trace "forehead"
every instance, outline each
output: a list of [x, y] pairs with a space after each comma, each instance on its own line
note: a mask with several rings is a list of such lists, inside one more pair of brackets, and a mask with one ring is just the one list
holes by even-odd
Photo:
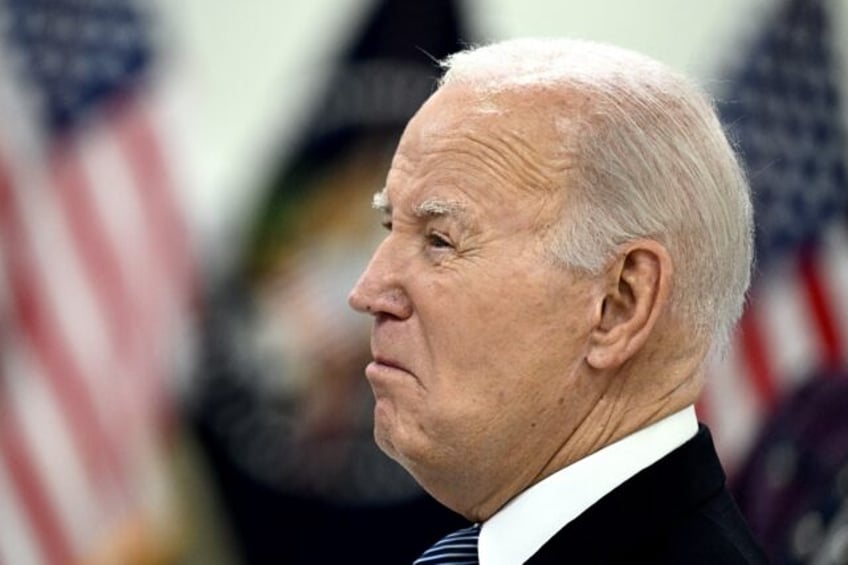
[[480, 204], [514, 206], [520, 203], [561, 197], [572, 158], [565, 151], [554, 122], [540, 105], [547, 99], [540, 93], [510, 93], [483, 99], [467, 87], [452, 85], [439, 90], [429, 99], [409, 123], [399, 143], [388, 178], [385, 197], [389, 205], [399, 208], [402, 200], [411, 210], [433, 199], [450, 203], [454, 200]]

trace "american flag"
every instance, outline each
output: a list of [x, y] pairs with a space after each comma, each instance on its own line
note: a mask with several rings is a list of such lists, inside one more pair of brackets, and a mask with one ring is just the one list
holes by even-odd
[[700, 415], [712, 425], [718, 447], [731, 470], [744, 457], [769, 413], [804, 381], [826, 371], [845, 369], [848, 349], [848, 185], [846, 177], [846, 148], [838, 90], [839, 78], [826, 0], [788, 0], [774, 6], [777, 10], [764, 19], [763, 26], [727, 82], [719, 110], [732, 138], [736, 140], [748, 171], [754, 195], [757, 259], [749, 302], [727, 356], [712, 366]]
[[164, 453], [169, 424], [169, 399], [173, 360], [190, 325], [193, 261], [188, 218], [180, 202], [178, 154], [171, 146], [172, 100], [161, 91], [154, 57], [152, 16], [130, 0], [0, 0], [0, 387], [0, 564], [96, 562], [132, 563], [143, 552], [156, 552], [156, 532], [171, 515]]

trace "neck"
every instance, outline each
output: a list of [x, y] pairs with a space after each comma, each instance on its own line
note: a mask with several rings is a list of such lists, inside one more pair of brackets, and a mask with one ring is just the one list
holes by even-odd
[[604, 383], [602, 391], [578, 427], [562, 443], [557, 451], [540, 473], [535, 482], [587, 456], [696, 402], [703, 386], [704, 376], [702, 354], [679, 359], [669, 364], [667, 359], [664, 367], [644, 363], [640, 366], [624, 367], [610, 375], [588, 375], [589, 379], [596, 379]]
[[[696, 402], [703, 384], [703, 355], [699, 346], [686, 347], [680, 347], [672, 354], [646, 349], [623, 365], [611, 371], [593, 371], [585, 362], [568, 385], [570, 402], [547, 411], [544, 419], [539, 415], [537, 433], [527, 439], [509, 461], [491, 461], [483, 472], [490, 480], [480, 480], [480, 473], [460, 477], [452, 476], [450, 485], [442, 485], [445, 490], [459, 497], [441, 502], [473, 521], [485, 521], [518, 494], [556, 472], [591, 454]], [[457, 488], [457, 481], [468, 480], [464, 488]], [[485, 485], [492, 487], [486, 493], [479, 489]]]

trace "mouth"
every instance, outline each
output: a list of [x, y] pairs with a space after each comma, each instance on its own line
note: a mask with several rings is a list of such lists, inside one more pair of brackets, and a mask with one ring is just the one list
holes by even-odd
[[400, 376], [408, 378], [409, 376], [416, 377], [401, 361], [380, 355], [374, 355], [373, 360], [366, 368], [365, 373], [369, 381], [374, 387], [378, 383], [385, 383], [396, 379]]
[[374, 364], [388, 368], [401, 370], [407, 372], [409, 372], [401, 363], [393, 359], [389, 358], [379, 355], [375, 355], [373, 361]]

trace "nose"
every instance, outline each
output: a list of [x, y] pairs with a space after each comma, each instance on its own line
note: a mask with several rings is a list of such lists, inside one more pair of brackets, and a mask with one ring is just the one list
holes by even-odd
[[390, 236], [380, 244], [357, 282], [350, 292], [348, 298], [349, 306], [359, 312], [376, 316], [386, 315], [403, 320], [412, 314], [412, 306], [403, 283], [406, 269], [397, 261], [395, 250], [390, 246]]

